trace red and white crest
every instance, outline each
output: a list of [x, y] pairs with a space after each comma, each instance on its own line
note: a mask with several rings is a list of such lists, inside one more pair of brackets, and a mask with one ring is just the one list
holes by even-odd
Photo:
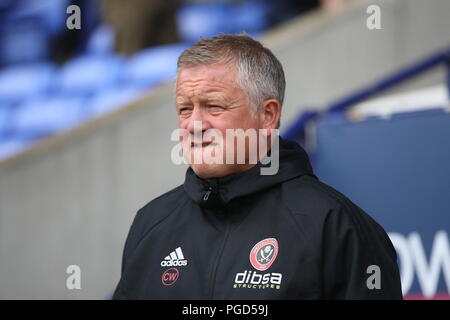
[[250, 262], [254, 268], [260, 271], [264, 271], [268, 269], [272, 265], [276, 258], [278, 253], [278, 241], [274, 238], [267, 238], [257, 243], [252, 249], [250, 255]]

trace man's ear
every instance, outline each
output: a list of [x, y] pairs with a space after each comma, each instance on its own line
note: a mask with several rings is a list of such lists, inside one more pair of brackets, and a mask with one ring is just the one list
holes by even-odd
[[281, 115], [281, 105], [279, 101], [275, 99], [269, 99], [264, 101], [261, 107], [260, 112], [260, 117], [262, 128], [266, 129], [270, 132], [271, 129], [278, 129]]

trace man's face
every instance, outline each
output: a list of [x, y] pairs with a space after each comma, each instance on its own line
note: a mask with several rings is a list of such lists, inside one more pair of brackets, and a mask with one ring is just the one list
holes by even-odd
[[[228, 151], [226, 140], [226, 129], [241, 129], [246, 130], [250, 128], [257, 130], [261, 128], [260, 117], [253, 115], [246, 94], [237, 84], [237, 72], [236, 68], [227, 64], [215, 64], [181, 69], [178, 76], [176, 86], [176, 106], [179, 119], [179, 128], [189, 133], [189, 140], [186, 136], [180, 138], [182, 142], [184, 155], [195, 173], [202, 179], [221, 177], [248, 169], [254, 165], [250, 163], [239, 164], [235, 161], [227, 164], [225, 158]], [[204, 160], [208, 157], [217, 157], [217, 155], [224, 155], [221, 163], [208, 164]], [[213, 138], [206, 132], [221, 134], [223, 140]], [[201, 136], [194, 136], [194, 126], [195, 122], [197, 131], [201, 131]], [[194, 158], [197, 154], [202, 159], [201, 163], [195, 163]], [[248, 148], [245, 156], [248, 158]]]

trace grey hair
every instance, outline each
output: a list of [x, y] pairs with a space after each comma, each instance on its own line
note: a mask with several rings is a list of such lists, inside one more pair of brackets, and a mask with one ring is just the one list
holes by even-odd
[[282, 66], [279, 61], [269, 49], [264, 47], [261, 43], [244, 34], [235, 35], [227, 34], [222, 34], [215, 37], [202, 39], [194, 45], [183, 52], [178, 59], [177, 66], [177, 75], [182, 68], [219, 63], [233, 63], [237, 68], [238, 73], [237, 78], [237, 83], [242, 90], [246, 93], [254, 115], [258, 114], [259, 109], [263, 102], [269, 99], [276, 99], [282, 105], [284, 100], [285, 86], [285, 78]]

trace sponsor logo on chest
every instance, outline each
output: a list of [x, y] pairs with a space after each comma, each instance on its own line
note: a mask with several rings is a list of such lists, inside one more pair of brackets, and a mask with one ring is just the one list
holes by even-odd
[[267, 273], [269, 272], [261, 273], [259, 271], [267, 271], [275, 261], [279, 251], [278, 241], [274, 238], [267, 238], [255, 244], [250, 253], [249, 259], [251, 264], [257, 271], [253, 270], [245, 270], [236, 274], [233, 288], [262, 289], [281, 289], [282, 273]]

